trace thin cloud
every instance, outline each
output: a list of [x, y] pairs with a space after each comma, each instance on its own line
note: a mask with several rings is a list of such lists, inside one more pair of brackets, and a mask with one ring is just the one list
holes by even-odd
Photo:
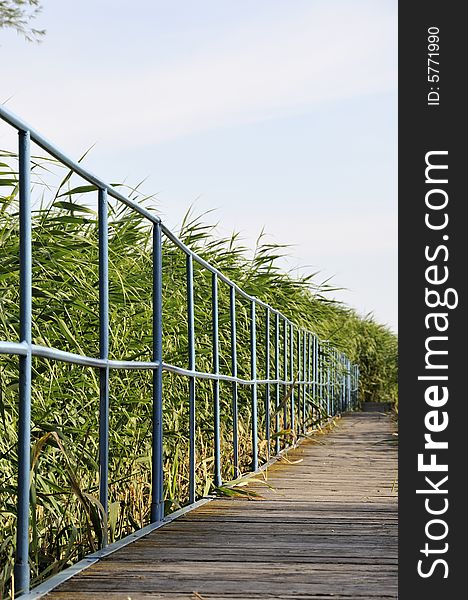
[[[83, 146], [97, 139], [102, 143], [126, 142], [127, 147], [162, 142], [201, 131], [247, 123], [309, 111], [315, 105], [329, 101], [391, 90], [395, 88], [395, 68], [382, 49], [391, 30], [386, 13], [372, 8], [372, 3], [329, 6], [315, 2], [307, 12], [285, 14], [282, 20], [259, 22], [232, 31], [222, 39], [212, 37], [197, 53], [180, 57], [169, 64], [152, 64], [150, 55], [130, 71], [122, 72], [117, 64], [114, 72], [99, 73], [99, 60], [80, 74], [80, 64], [76, 64], [57, 85], [44, 85], [44, 73], [30, 74], [42, 79], [33, 107], [28, 97], [28, 119], [33, 120], [38, 114], [43, 128], [52, 136], [63, 133], [63, 123], [67, 123], [67, 141], [71, 138]], [[60, 66], [55, 69], [55, 76], [60, 75]], [[20, 93], [19, 103], [24, 104]]]

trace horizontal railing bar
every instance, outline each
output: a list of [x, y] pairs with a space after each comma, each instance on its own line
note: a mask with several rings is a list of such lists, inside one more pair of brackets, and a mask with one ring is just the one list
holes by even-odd
[[256, 384], [260, 385], [280, 383], [281, 384], [287, 385], [307, 383], [313, 383], [310, 382], [294, 380], [272, 379], [244, 379], [228, 375], [218, 374], [206, 372], [202, 372], [186, 369], [169, 364], [163, 363], [163, 370], [171, 372], [175, 374], [202, 379], [207, 379], [224, 381], [247, 385], [251, 385]]
[[25, 342], [18, 342], [0, 341], [0, 354], [9, 354], [21, 356], [22, 355], [27, 355], [29, 351], [29, 345]]
[[60, 350], [55, 348], [50, 348], [33, 344], [32, 347], [32, 352], [33, 356], [71, 363], [82, 366], [101, 367], [106, 367], [108, 364], [108, 360], [96, 358]]
[[[156, 369], [160, 366], [158, 362], [140, 361], [106, 360], [69, 352], [40, 345], [32, 344], [31, 349], [32, 356], [40, 357], [65, 362], [82, 366], [98, 367], [104, 367], [108, 366], [112, 369]], [[19, 343], [3, 341], [0, 341], [0, 354], [26, 355], [28, 352], [28, 345], [24, 342]]]
[[[155, 361], [132, 361], [106, 360], [82, 355], [34, 344], [31, 346], [31, 352], [33, 356], [65, 362], [82, 366], [98, 367], [104, 367], [108, 366], [110, 369], [133, 370], [158, 369], [161, 363]], [[187, 369], [163, 362], [162, 365], [163, 370], [179, 375], [198, 378], [199, 379], [206, 379], [233, 382], [244, 385], [252, 385], [255, 383], [259, 385], [270, 384], [296, 385], [301, 384], [313, 384], [314, 380], [257, 379], [245, 379], [233, 376], [199, 371]], [[0, 341], [0, 354], [25, 355], [29, 352], [27, 343], [20, 343]]]
[[78, 163], [68, 157], [59, 149], [28, 124], [4, 107], [0, 105], [0, 117], [19, 131], [29, 131], [31, 140], [59, 161], [90, 183], [101, 189], [106, 189], [109, 195], [122, 202], [154, 223], [160, 223], [160, 218], [152, 213], [139, 204], [118, 191], [109, 184], [105, 182]]

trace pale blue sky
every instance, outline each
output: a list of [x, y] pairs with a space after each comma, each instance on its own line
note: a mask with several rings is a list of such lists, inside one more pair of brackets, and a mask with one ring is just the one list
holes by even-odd
[[[397, 108], [397, 0], [196, 0], [144, 0], [131, 3], [119, 0], [43, 0], [44, 10], [36, 24], [48, 30], [42, 45], [28, 44], [11, 32], [0, 31], [0, 59], [2, 67], [1, 100], [75, 158], [96, 141], [87, 161], [89, 168], [108, 180], [136, 183], [147, 176], [143, 189], [147, 194], [158, 192], [158, 204], [168, 225], [176, 227], [191, 202], [199, 212], [213, 208], [222, 234], [238, 229], [251, 246], [263, 226], [274, 242], [293, 244], [289, 264], [320, 272], [323, 279], [334, 276], [334, 284], [348, 289], [334, 294], [363, 313], [373, 311], [377, 319], [397, 329], [397, 184], [396, 180]], [[0, 147], [11, 146], [11, 134], [0, 124]]]

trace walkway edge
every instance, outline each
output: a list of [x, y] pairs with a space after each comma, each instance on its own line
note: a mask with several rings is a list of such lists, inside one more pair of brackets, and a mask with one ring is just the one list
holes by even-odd
[[17, 600], [37, 600], [51, 591], [58, 586], [79, 573], [83, 571], [103, 558], [130, 544], [193, 510], [200, 507], [214, 499], [214, 496], [209, 496], [201, 499], [172, 513], [160, 521], [150, 524], [145, 527], [98, 551], [89, 555], [80, 561], [48, 579], [34, 588], [29, 593], [18, 595]]

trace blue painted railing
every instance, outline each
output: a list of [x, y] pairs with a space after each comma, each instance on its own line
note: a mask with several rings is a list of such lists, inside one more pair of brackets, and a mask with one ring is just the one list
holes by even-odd
[[[358, 403], [359, 369], [347, 357], [311, 332], [294, 324], [280, 312], [258, 298], [251, 296], [189, 248], [161, 222], [160, 218], [91, 173], [80, 164], [72, 160], [32, 128], [5, 108], [0, 106], [0, 117], [18, 131], [20, 247], [20, 338], [18, 342], [0, 341], [0, 354], [19, 355], [18, 499], [17, 516], [17, 541], [15, 567], [15, 585], [17, 593], [29, 590], [29, 506], [30, 477], [32, 356], [98, 368], [100, 373], [99, 450], [99, 483], [100, 501], [106, 513], [108, 508], [109, 424], [109, 369], [147, 369], [153, 372], [152, 475], [151, 521], [155, 523], [164, 519], [163, 470], [163, 451], [162, 372], [166, 370], [189, 378], [189, 504], [196, 501], [195, 478], [195, 444], [196, 378], [213, 380], [214, 418], [214, 484], [221, 485], [220, 412], [219, 381], [226, 381], [232, 384], [233, 435], [233, 472], [239, 476], [238, 422], [238, 385], [251, 386], [252, 472], [259, 468], [258, 447], [257, 388], [261, 384], [266, 386], [265, 430], [270, 455], [272, 416], [275, 433], [280, 431], [279, 407], [289, 392], [289, 398], [284, 407], [284, 420], [297, 435], [304, 433], [312, 410], [319, 423], [324, 419], [353, 408]], [[32, 337], [32, 279], [31, 166], [30, 145], [32, 141], [69, 169], [97, 188], [99, 232], [99, 357], [86, 356], [34, 344]], [[119, 201], [145, 217], [153, 226], [153, 360], [149, 362], [109, 360], [108, 196]], [[186, 254], [188, 335], [188, 369], [165, 363], [162, 354], [162, 241], [163, 235]], [[196, 371], [195, 351], [193, 272], [194, 261], [212, 275], [212, 316], [213, 372]], [[231, 376], [219, 373], [218, 307], [218, 281], [228, 284], [230, 290]], [[237, 377], [236, 296], [242, 297], [250, 303], [250, 335], [251, 379]], [[263, 307], [266, 314], [265, 379], [257, 379], [256, 307]], [[283, 377], [280, 372], [280, 338], [282, 334], [283, 338]], [[270, 374], [270, 345], [274, 347], [274, 374]], [[270, 400], [273, 389], [275, 412], [270, 414]], [[280, 451], [280, 437], [275, 435], [275, 453]], [[294, 365], [295, 345], [299, 364]], [[273, 337], [270, 323], [274, 317]], [[282, 387], [286, 394], [281, 397]]]

